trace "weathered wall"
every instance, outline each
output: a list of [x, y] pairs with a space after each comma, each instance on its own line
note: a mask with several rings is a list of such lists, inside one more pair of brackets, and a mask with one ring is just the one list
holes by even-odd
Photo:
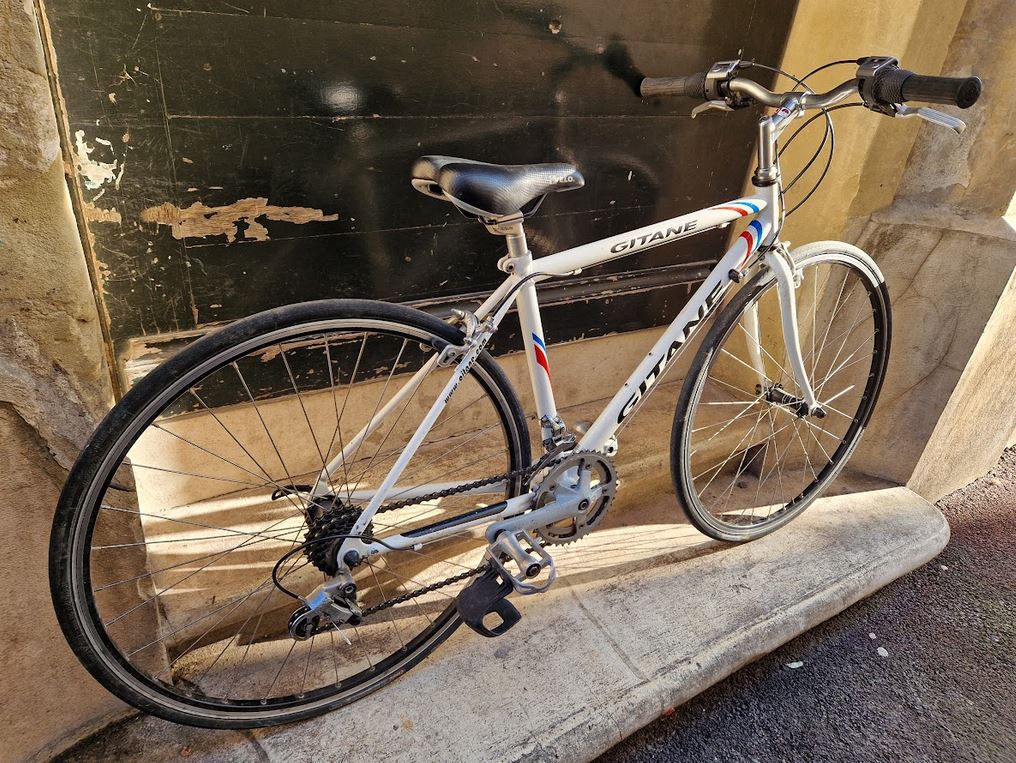
[[0, 495], [0, 660], [0, 722], [3, 760], [17, 760], [43, 754], [44, 747], [71, 730], [89, 728], [122, 707], [86, 674], [65, 644], [50, 607], [46, 551], [53, 508], [68, 469], [96, 421], [112, 400], [97, 312], [68, 195], [60, 147], [34, 9], [30, 0], [0, 0], [0, 206], [0, 463], [4, 463], [5, 483]]
[[[900, 0], [890, 3], [842, 2], [833, 14], [821, 0], [805, 0], [798, 5], [782, 67], [800, 74], [827, 60], [874, 54], [895, 54], [906, 68], [924, 73], [955, 75], [976, 73], [984, 80], [985, 94], [975, 107], [963, 112], [949, 107], [935, 107], [961, 116], [969, 125], [962, 136], [917, 120], [885, 119], [858, 108], [833, 112], [838, 147], [831, 172], [811, 201], [786, 222], [785, 237], [794, 243], [837, 238], [855, 243], [873, 255], [885, 273], [894, 309], [893, 351], [886, 384], [867, 434], [851, 463], [858, 468], [902, 483], [933, 500], [983, 474], [1015, 437], [1016, 387], [1007, 376], [1016, 350], [1011, 327], [1016, 314], [1013, 273], [1016, 262], [1013, 228], [1004, 220], [1016, 189], [1016, 159], [1011, 131], [1014, 115], [1008, 84], [1016, 71], [1016, 6], [991, 0]], [[818, 121], [787, 152], [782, 161], [787, 175], [809, 158], [822, 135]], [[820, 90], [834, 86], [852, 71], [849, 65], [819, 73], [809, 84]], [[787, 196], [792, 206], [812, 185], [804, 181]]]
[[859, 245], [873, 254], [885, 273], [894, 305], [894, 355], [875, 419], [855, 463], [869, 471], [905, 484], [933, 500], [985, 473], [997, 460], [1016, 425], [1016, 387], [1010, 374], [1016, 349], [1012, 328], [1016, 313], [1016, 236], [1006, 219], [1016, 186], [1016, 154], [1012, 132], [1016, 111], [1010, 95], [1012, 78], [1016, 75], [1016, 6], [1005, 0], [968, 0], [941, 70], [948, 75], [978, 74], [984, 81], [984, 95], [975, 107], [961, 113], [969, 128], [961, 135], [929, 125], [922, 126], [891, 205], [851, 224]]
[[[865, 0], [843, 0], [835, 4], [835, 12], [827, 0], [803, 0], [798, 5], [781, 68], [800, 76], [827, 62], [869, 55], [894, 55], [910, 70], [927, 73], [939, 73], [965, 3], [954, 0], [898, 0], [876, 3]], [[786, 221], [784, 237], [797, 244], [826, 239], [842, 239], [851, 220], [891, 203], [919, 129], [919, 120], [890, 120], [859, 107], [831, 112], [836, 131], [836, 150], [833, 164], [820, 189], [805, 206]], [[811, 156], [822, 137], [822, 120], [817, 120], [789, 148], [781, 161], [789, 180]], [[854, 74], [856, 67], [849, 64], [825, 70], [808, 81], [818, 91], [833, 87]], [[824, 158], [787, 196], [787, 203], [794, 206], [812, 186], [824, 163]]]

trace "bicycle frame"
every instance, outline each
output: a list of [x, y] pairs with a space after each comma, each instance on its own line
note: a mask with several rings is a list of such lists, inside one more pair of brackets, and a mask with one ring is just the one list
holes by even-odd
[[[575, 274], [585, 268], [618, 259], [747, 218], [753, 218], [575, 446], [577, 450], [603, 451], [620, 426], [641, 404], [703, 322], [735, 282], [761, 260], [777, 283], [783, 330], [791, 367], [809, 406], [817, 405], [802, 359], [797, 324], [793, 268], [777, 245], [778, 221], [782, 215], [779, 175], [773, 148], [777, 134], [801, 111], [796, 105], [760, 120], [759, 163], [751, 195], [533, 260], [527, 245], [521, 217], [487, 224], [491, 232], [505, 236], [509, 252], [498, 264], [508, 276], [474, 313], [482, 329], [479, 341], [466, 343], [444, 387], [378, 489], [351, 495], [368, 502], [349, 534], [363, 534], [386, 497], [396, 493], [401, 501], [439, 491], [447, 485], [429, 484], [406, 489], [395, 484], [457, 388], [513, 304], [517, 307], [530, 379], [545, 443], [562, 432], [553, 392], [548, 351], [544, 339], [536, 283], [552, 278]], [[343, 542], [343, 550], [354, 549], [366, 556], [422, 545], [458, 532], [518, 515], [530, 508], [532, 492], [369, 544], [353, 537]], [[330, 477], [367, 437], [412, 394], [438, 363], [437, 355], [426, 363], [322, 471], [314, 490], [319, 495], [327, 491]], [[752, 363], [762, 382], [766, 377], [758, 351]], [[757, 314], [751, 329], [759, 346]], [[476, 492], [491, 492], [490, 485]]]

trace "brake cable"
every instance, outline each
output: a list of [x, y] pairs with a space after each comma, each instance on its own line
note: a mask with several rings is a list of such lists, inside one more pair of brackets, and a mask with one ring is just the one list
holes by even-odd
[[[822, 139], [817, 148], [802, 170], [788, 184], [780, 186], [781, 212], [780, 219], [775, 235], [779, 236], [786, 218], [807, 202], [818, 189], [829, 171], [835, 151], [835, 130], [829, 113], [838, 108], [862, 104], [842, 104], [837, 106], [823, 108], [794, 131], [783, 146], [779, 150], [777, 155], [778, 159], [801, 131], [821, 115], [825, 120], [825, 129]], [[784, 202], [784, 193], [796, 184], [813, 165], [822, 152], [828, 140], [830, 147], [825, 166], [817, 181], [803, 199], [788, 211]], [[790, 80], [808, 92], [814, 92], [813, 88], [808, 85], [806, 81], [815, 74], [835, 65], [856, 64], [856, 60], [843, 59], [825, 64], [812, 70], [801, 79], [782, 69], [754, 62], [749, 62], [751, 66], [771, 71]]]

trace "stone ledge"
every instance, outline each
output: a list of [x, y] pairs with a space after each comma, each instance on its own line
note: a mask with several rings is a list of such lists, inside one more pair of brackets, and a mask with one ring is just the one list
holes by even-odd
[[421, 665], [383, 691], [352, 706], [304, 723], [247, 733], [191, 730], [141, 716], [104, 732], [72, 753], [69, 760], [172, 760], [184, 752], [193, 761], [260, 760], [315, 761], [324, 759], [412, 761], [423, 760], [583, 761], [591, 759], [626, 736], [743, 666], [933, 558], [948, 541], [948, 525], [935, 508], [904, 487], [884, 487], [824, 498], [788, 527], [756, 542], [737, 546], [710, 541], [676, 520], [678, 513], [671, 496], [612, 516], [606, 527], [582, 542], [555, 551], [561, 577], [553, 590], [541, 596], [517, 600], [525, 618], [506, 638], [488, 641], [462, 629]]
[[902, 200], [897, 200], [890, 205], [874, 212], [867, 219], [879, 225], [908, 225], [969, 234], [974, 236], [1011, 242], [1016, 241], [1016, 233], [1014, 229], [1012, 216], [999, 214], [994, 216], [984, 213], [972, 213], [964, 214], [957, 212], [955, 207], [944, 204], [930, 205], [926, 203]]

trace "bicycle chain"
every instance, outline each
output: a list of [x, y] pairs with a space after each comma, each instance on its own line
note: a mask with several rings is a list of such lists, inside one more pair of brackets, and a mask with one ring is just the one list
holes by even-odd
[[411, 592], [389, 599], [384, 602], [362, 610], [361, 618], [414, 599], [439, 589], [484, 572], [490, 567], [490, 563], [486, 562], [474, 569], [469, 570], [441, 581], [433, 583]]
[[442, 498], [502, 481], [510, 481], [522, 476], [526, 481], [547, 465], [540, 460], [536, 465], [468, 483], [432, 493], [381, 506], [377, 509], [376, 514], [395, 510]]
[[[554, 463], [570, 444], [564, 444], [547, 453], [534, 465], [451, 488], [379, 507], [376, 513], [390, 511], [449, 496], [501, 481], [507, 482], [521, 477], [525, 483], [540, 471]], [[444, 579], [362, 610], [361, 618], [419, 597], [482, 573], [490, 567], [490, 562], [485, 562], [477, 567], [454, 576]]]

